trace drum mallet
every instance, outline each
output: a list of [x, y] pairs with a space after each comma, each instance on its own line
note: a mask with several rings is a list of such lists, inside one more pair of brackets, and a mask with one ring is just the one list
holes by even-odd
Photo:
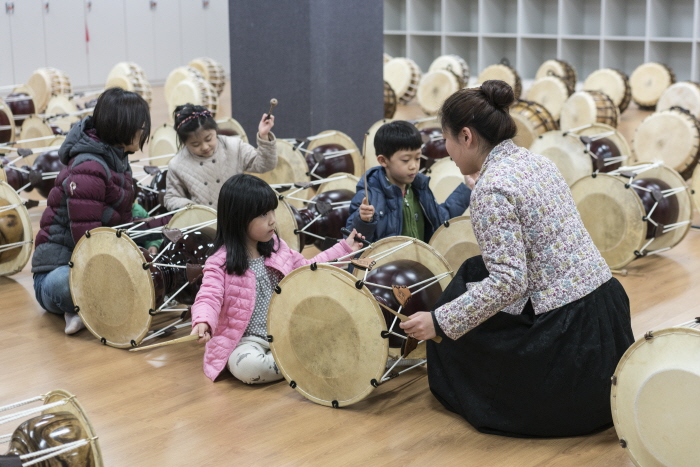
[[273, 98], [270, 101], [270, 108], [266, 118], [265, 119], [265, 120], [269, 120], [272, 115], [273, 110], [274, 108], [278, 103], [277, 99]]
[[[361, 242], [365, 247], [372, 245], [370, 244], [372, 243], [364, 239], [359, 236], [354, 236], [355, 241]], [[352, 232], [346, 228], [341, 228], [340, 231], [345, 235], [349, 236]]]

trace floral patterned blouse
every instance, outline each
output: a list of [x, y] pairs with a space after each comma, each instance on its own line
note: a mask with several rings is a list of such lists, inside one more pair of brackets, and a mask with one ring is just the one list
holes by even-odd
[[435, 318], [443, 332], [452, 339], [457, 339], [499, 311], [520, 315], [529, 298], [536, 314], [541, 314], [582, 298], [610, 279], [611, 272], [589, 235], [584, 226], [565, 180], [552, 161], [515, 145], [511, 140], [506, 140], [495, 147], [487, 157], [482, 167], [480, 177], [471, 196], [471, 222], [489, 277], [480, 282], [468, 283], [465, 294], [433, 311]]

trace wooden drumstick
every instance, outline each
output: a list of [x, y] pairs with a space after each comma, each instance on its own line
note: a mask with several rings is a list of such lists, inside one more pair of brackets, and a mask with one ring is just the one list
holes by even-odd
[[369, 132], [366, 132], [364, 137], [363, 148], [363, 178], [365, 194], [365, 198], [367, 199], [367, 204], [371, 206], [367, 181], [366, 152], [366, 148]]
[[277, 99], [273, 98], [270, 101], [270, 108], [266, 118], [265, 119], [265, 120], [269, 120], [272, 115], [273, 110], [274, 108], [278, 103]]
[[197, 334], [193, 334], [187, 336], [151, 345], [142, 347], [138, 347], [129, 349], [129, 351], [134, 352], [166, 346], [197, 340], [201, 337]]
[[[382, 302], [376, 301], [380, 306], [395, 316], [402, 322], [408, 321], [409, 317], [398, 312], [388, 307], [381, 303]], [[342, 277], [335, 274], [331, 274], [340, 280], [344, 283], [351, 287], [355, 287], [355, 284], [350, 283], [346, 281]], [[437, 336], [431, 339], [429, 339], [439, 344], [442, 340], [441, 336]]]

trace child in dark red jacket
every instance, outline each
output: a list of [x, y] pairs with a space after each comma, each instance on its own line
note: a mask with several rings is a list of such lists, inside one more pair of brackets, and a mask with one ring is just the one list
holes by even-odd
[[104, 92], [99, 98], [92, 115], [74, 125], [59, 151], [60, 160], [67, 166], [59, 174], [47, 200], [47, 207], [42, 216], [35, 244], [36, 248], [32, 260], [32, 268], [36, 298], [40, 305], [51, 313], [64, 314], [66, 322], [65, 334], [73, 334], [84, 327], [80, 317], [75, 313], [69, 286], [69, 262], [76, 243], [88, 230], [103, 226], [115, 226], [132, 221], [132, 207], [134, 196], [131, 170], [127, 156], [143, 147], [150, 134], [150, 114], [147, 102], [137, 94], [113, 87]]

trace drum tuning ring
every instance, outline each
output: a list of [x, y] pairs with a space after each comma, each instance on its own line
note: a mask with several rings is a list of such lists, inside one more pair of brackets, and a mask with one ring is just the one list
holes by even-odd
[[130, 343], [132, 347], [136, 347], [137, 345], [138, 344], [134, 341], [136, 340], [131, 340]]
[[149, 267], [148, 263], [144, 263], [146, 262], [142, 263], [142, 266], [144, 270], [150, 269], [149, 268]]
[[625, 439], [620, 439], [619, 443], [622, 448], [626, 448], [627, 447], [627, 443]]
[[337, 400], [333, 400], [332, 403], [332, 407], [337, 409], [338, 407], [339, 409], [339, 404]]
[[86, 238], [90, 238], [91, 236], [90, 232], [89, 230], [85, 232], [85, 236]]
[[382, 338], [386, 339], [389, 338], [390, 334], [388, 331], [384, 331], [383, 329], [380, 334]]
[[69, 261], [68, 264], [69, 268], [73, 268], [74, 267], [74, 263], [71, 261]]
[[639, 250], [635, 250], [634, 253], [636, 257], [640, 257], [644, 256]]
[[273, 335], [267, 335], [266, 338], [267, 342], [271, 343], [274, 340]]
[[447, 220], [442, 224], [447, 228], [450, 226], [449, 220]]
[[279, 285], [274, 288], [276, 289], [274, 289], [277, 294], [281, 294], [282, 290], [279, 286]]
[[316, 271], [318, 268], [318, 266], [316, 262], [315, 262], [310, 265], [311, 272], [312, 271]]
[[75, 313], [79, 313], [80, 311], [80, 307], [76, 305], [75, 307], [74, 305], [74, 311]]
[[648, 331], [644, 336], [645, 340], [651, 340], [655, 337], [654, 336], [652, 331]]
[[358, 280], [355, 284], [355, 286], [358, 290], [363, 288], [364, 283], [362, 280]]
[[103, 336], [101, 339], [100, 337], [100, 342], [104, 345], [106, 345], [106, 340]]
[[613, 375], [611, 378], [611, 381], [612, 385], [616, 385], [617, 381], [617, 376]]
[[378, 381], [376, 379], [372, 379], [370, 382], [371, 385], [375, 388], [377, 388], [379, 385]]
[[289, 384], [293, 389], [296, 388], [297, 385], [295, 381], [293, 379]]
[[157, 312], [157, 311], [153, 309], [149, 309], [148, 313], [150, 314], [148, 315], [154, 316]]

